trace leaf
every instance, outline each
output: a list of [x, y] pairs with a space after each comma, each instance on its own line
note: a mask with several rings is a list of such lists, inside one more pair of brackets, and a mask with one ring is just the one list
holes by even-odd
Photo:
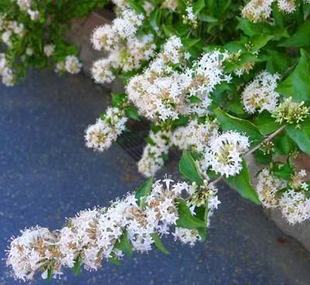
[[135, 197], [137, 200], [138, 205], [142, 206], [141, 205], [142, 201], [143, 203], [143, 198], [145, 197], [151, 192], [153, 183], [153, 177], [151, 177], [147, 179], [143, 184], [139, 186], [137, 190], [136, 189]]
[[278, 177], [283, 179], [287, 180], [293, 175], [294, 171], [292, 167], [288, 164], [278, 163], [277, 165], [276, 163], [272, 169], [272, 173]]
[[306, 47], [310, 46], [310, 22], [308, 21], [307, 21], [300, 25], [295, 33], [287, 39], [283, 41], [279, 44], [279, 46], [284, 47], [297, 47], [301, 48], [302, 47]]
[[125, 94], [119, 93], [115, 93], [113, 94], [112, 95], [112, 106], [115, 107], [121, 107], [127, 100], [127, 95]]
[[256, 116], [256, 117], [254, 120], [254, 122], [257, 127], [262, 135], [264, 135], [264, 136], [272, 133], [278, 129], [279, 127], [279, 126], [272, 117], [270, 113], [266, 111], [265, 111]]
[[125, 110], [125, 112], [128, 118], [138, 121], [140, 121], [140, 116], [136, 107], [132, 106], [128, 106]]
[[198, 169], [197, 168], [196, 163], [194, 159], [189, 151], [183, 151], [182, 156], [179, 163], [179, 170], [182, 176], [192, 182], [196, 182], [198, 186], [203, 184], [203, 179], [199, 173]]
[[177, 226], [180, 227], [184, 228], [191, 229], [205, 228], [205, 222], [192, 215], [191, 211], [190, 210], [184, 201], [179, 199], [177, 205], [178, 212], [179, 214], [179, 218], [176, 223]]
[[294, 125], [290, 125], [286, 127], [286, 131], [288, 135], [298, 146], [300, 150], [310, 155], [310, 120], [308, 120], [300, 124], [300, 128], [296, 128]]
[[243, 166], [243, 167], [241, 171], [238, 175], [226, 178], [226, 180], [229, 186], [233, 188], [244, 198], [249, 200], [258, 205], [260, 204], [257, 193], [252, 185], [250, 178], [250, 174], [247, 165], [245, 161], [242, 162]]
[[152, 235], [151, 233], [151, 236], [157, 249], [163, 253], [167, 255], [169, 254], [169, 252], [164, 245], [161, 240], [158, 234], [157, 233], [153, 233]]
[[193, 10], [196, 15], [206, 6], [205, 1], [206, 0], [198, 0], [194, 2], [193, 6]]
[[129, 256], [132, 255], [132, 246], [128, 238], [128, 236], [127, 232], [124, 232], [116, 243], [114, 247], [120, 250]]
[[115, 253], [112, 252], [112, 253], [108, 260], [110, 260], [108, 261], [115, 265], [118, 265], [118, 267], [121, 263], [117, 256], [116, 257]]
[[232, 130], [244, 133], [251, 139], [251, 143], [256, 144], [261, 141], [263, 137], [256, 126], [252, 123], [249, 121], [230, 115], [219, 108], [218, 108], [214, 110], [214, 113], [216, 117], [219, 122], [222, 129], [226, 131]]
[[299, 60], [298, 64], [293, 71], [283, 82], [278, 85], [277, 91], [285, 96], [292, 97], [294, 101], [298, 102], [303, 101], [310, 101], [310, 82], [309, 78], [310, 70], [310, 58], [305, 50], [301, 50], [301, 56]]
[[81, 271], [81, 269], [82, 259], [80, 255], [79, 255], [75, 258], [74, 263], [74, 265], [72, 269], [72, 270], [75, 275], [79, 275]]

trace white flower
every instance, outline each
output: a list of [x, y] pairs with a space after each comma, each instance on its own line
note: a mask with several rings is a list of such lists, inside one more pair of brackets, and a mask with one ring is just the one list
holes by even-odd
[[157, 171], [161, 169], [164, 164], [164, 156], [168, 155], [170, 144], [170, 136], [171, 136], [170, 132], [160, 131], [156, 133], [151, 131], [149, 135], [149, 139], [151, 142], [146, 145], [143, 152], [142, 157], [138, 163], [138, 169], [140, 173], [147, 177], [153, 176]]
[[8, 46], [12, 45], [11, 44], [11, 40], [12, 32], [11, 30], [8, 30], [4, 32], [1, 36], [1, 38], [4, 44], [6, 44]]
[[95, 124], [88, 127], [85, 132], [85, 136], [86, 146], [89, 148], [93, 148], [94, 150], [103, 151], [110, 147], [113, 142], [117, 140], [118, 136], [125, 130], [125, 126], [127, 119], [119, 109], [110, 107], [107, 110], [105, 115], [103, 119], [99, 118]]
[[7, 67], [2, 71], [2, 83], [7, 86], [14, 86], [15, 82], [15, 77], [13, 72], [11, 68]]
[[277, 0], [278, 4], [280, 10], [285, 12], [287, 13], [291, 13], [295, 11], [296, 9], [296, 5], [295, 1], [297, 0]]
[[302, 192], [298, 192], [292, 189], [289, 189], [291, 190], [285, 192], [282, 196], [279, 202], [282, 214], [287, 220], [290, 224], [302, 223], [303, 222], [309, 219], [310, 219], [310, 199], [306, 197], [304, 193]]
[[107, 51], [112, 51], [118, 45], [119, 39], [117, 34], [115, 30], [111, 25], [106, 24], [104, 25], [99, 27], [95, 29], [92, 35], [91, 39], [94, 49], [99, 50], [105, 49]]
[[197, 241], [201, 240], [201, 238], [197, 230], [195, 229], [188, 229], [176, 227], [175, 230], [175, 232], [173, 233], [175, 240], [177, 240], [181, 241], [181, 243], [185, 244], [189, 244], [190, 246], [194, 246]]
[[54, 54], [55, 50], [55, 45], [53, 44], [47, 44], [49, 45], [45, 45], [44, 48], [44, 54], [48, 57], [50, 57]]
[[249, 84], [246, 87], [242, 93], [242, 100], [246, 111], [251, 114], [257, 111], [260, 113], [265, 110], [270, 111], [268, 112], [273, 112], [277, 106], [279, 97], [280, 96], [275, 90], [277, 86], [277, 82], [279, 79], [279, 75], [275, 74], [273, 75], [265, 71], [263, 71], [255, 77], [253, 81]]
[[16, 0], [16, 2], [19, 7], [22, 11], [26, 11], [31, 8], [32, 2], [32, 0]]
[[247, 137], [238, 133], [233, 131], [229, 131], [224, 133], [221, 135], [210, 141], [208, 151], [206, 152], [203, 167], [204, 169], [208, 169], [209, 167], [214, 171], [223, 175], [227, 177], [237, 175], [241, 171], [242, 167], [242, 154], [249, 149], [249, 141]]
[[133, 10], [129, 9], [125, 9], [121, 11], [121, 13], [120, 17], [114, 19], [112, 25], [113, 30], [118, 34], [118, 36], [122, 38], [122, 39], [126, 39], [132, 36], [136, 33], [138, 28], [142, 25], [144, 18], [145, 17], [141, 14], [136, 14]]
[[163, 4], [162, 2], [162, 7], [174, 11], [176, 10], [178, 5], [178, 1], [176, 0], [164, 0]]
[[32, 48], [28, 47], [26, 50], [26, 55], [31, 56], [32, 56], [34, 52]]
[[242, 16], [254, 22], [258, 22], [266, 20], [270, 17], [272, 11], [272, 7], [271, 6], [274, 1], [275, 0], [252, 0], [243, 8], [242, 12]]
[[104, 84], [105, 83], [111, 83], [115, 78], [115, 77], [112, 71], [112, 62], [110, 58], [103, 58], [105, 59], [100, 59], [95, 62], [94, 63], [91, 70], [92, 77], [93, 77], [96, 83]]
[[270, 173], [270, 170], [265, 168], [259, 174], [257, 178], [257, 181], [256, 190], [258, 194], [259, 199], [264, 207], [269, 208], [271, 208], [278, 207], [279, 203], [279, 199], [277, 195], [276, 195], [279, 190], [283, 189], [286, 185], [285, 181], [281, 180]]
[[35, 21], [39, 19], [40, 18], [40, 14], [39, 11], [33, 10], [28, 10], [28, 12], [27, 12], [29, 15], [32, 21]]
[[16, 278], [26, 281], [33, 279], [35, 274], [41, 272], [41, 277], [45, 279], [50, 271], [53, 276], [61, 274], [63, 267], [72, 268], [77, 260], [88, 270], [96, 270], [101, 266], [103, 258], [107, 260], [112, 257], [118, 259], [122, 258], [124, 254], [117, 246], [119, 240], [125, 239], [131, 244], [133, 251], [144, 252], [150, 251], [154, 242], [154, 235], [172, 234], [184, 243], [192, 244], [201, 239], [196, 230], [184, 230], [178, 227], [173, 234], [170, 228], [174, 227], [179, 217], [177, 206], [178, 200], [191, 194], [191, 186], [184, 182], [176, 184], [172, 179], [157, 180], [152, 186], [150, 193], [143, 197], [143, 207], [139, 205], [134, 194], [127, 194], [123, 199], [116, 199], [109, 207], [105, 208], [81, 211], [76, 217], [69, 219], [66, 226], [59, 230], [52, 232], [45, 228], [31, 228], [23, 231], [19, 237], [12, 239], [8, 252], [7, 265], [11, 267]]
[[204, 152], [210, 140], [214, 139], [215, 136], [217, 136], [217, 125], [211, 122], [200, 123], [196, 120], [191, 120], [187, 126], [177, 128], [173, 133], [171, 140], [171, 144], [176, 146], [182, 150], [194, 150], [198, 152]]
[[11, 267], [14, 272], [15, 277], [24, 281], [32, 280], [36, 271], [43, 269], [46, 270], [50, 266], [56, 273], [60, 266], [58, 256], [60, 257], [60, 253], [56, 245], [56, 235], [48, 230], [47, 228], [35, 227], [21, 231], [21, 235], [11, 241], [10, 248], [7, 259], [7, 265]]
[[65, 64], [65, 69], [68, 73], [75, 74], [79, 73], [81, 69], [82, 65], [79, 61], [77, 57], [72, 55], [68, 55], [70, 56], [66, 56], [64, 66]]

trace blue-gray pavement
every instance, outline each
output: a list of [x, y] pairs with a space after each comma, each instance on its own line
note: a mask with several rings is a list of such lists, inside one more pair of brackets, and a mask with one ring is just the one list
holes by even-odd
[[[120, 146], [115, 145], [108, 151], [102, 154], [90, 151], [84, 147], [83, 132], [86, 126], [95, 121], [101, 111], [105, 110], [108, 93], [83, 76], [65, 77], [60, 78], [52, 72], [31, 73], [28, 79], [17, 87], [11, 88], [0, 87], [0, 255], [0, 285], [11, 285], [19, 283], [11, 277], [5, 265], [4, 253], [11, 235], [18, 235], [20, 229], [35, 225], [39, 225], [53, 229], [60, 228], [64, 223], [66, 217], [72, 216], [79, 210], [99, 205], [105, 205], [109, 201], [130, 191], [141, 181], [141, 177], [137, 174], [135, 162]], [[197, 245], [192, 248], [178, 244], [169, 238], [164, 241], [171, 254], [167, 256], [155, 251], [144, 255], [136, 254], [132, 257], [124, 259], [121, 266], [106, 264], [97, 272], [83, 272], [78, 278], [69, 272], [64, 279], [50, 282], [39, 280], [31, 284], [66, 284], [73, 285], [102, 284], [132, 284], [136, 285], [161, 284], [274, 284], [279, 285], [310, 284], [310, 254], [297, 243], [280, 232], [266, 217], [260, 208], [240, 198], [236, 192], [222, 185], [220, 192], [221, 205], [212, 220], [208, 241]]]

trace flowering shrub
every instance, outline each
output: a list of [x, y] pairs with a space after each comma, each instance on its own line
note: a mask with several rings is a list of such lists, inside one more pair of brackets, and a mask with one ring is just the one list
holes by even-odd
[[1, 0], [0, 7], [0, 40], [3, 45], [2, 53], [0, 53], [0, 73], [3, 83], [8, 86], [14, 85], [18, 79], [23, 78], [29, 68], [38, 68], [55, 67], [56, 72], [67, 72], [74, 74], [79, 72], [81, 65], [76, 57], [79, 54], [77, 48], [68, 43], [65, 39], [65, 32], [70, 20], [74, 18], [87, 15], [93, 9], [103, 5], [106, 1], [92, 0], [83, 2], [76, 6], [76, 1], [72, 0], [57, 1], [51, 0], [38, 1], [34, 0]]
[[[113, 203], [107, 208], [83, 211], [74, 218], [69, 220], [63, 229], [52, 232], [44, 228], [37, 227], [22, 231], [21, 236], [12, 240], [8, 255], [8, 265], [12, 267], [16, 277], [25, 280], [32, 279], [39, 270], [45, 278], [60, 275], [63, 267], [71, 267], [77, 272], [82, 264], [87, 269], [97, 269], [104, 258], [116, 263], [125, 254], [130, 254], [133, 250], [141, 252], [149, 251], [153, 244], [163, 252], [167, 251], [160, 240], [161, 236], [172, 233], [175, 239], [190, 245], [204, 238], [209, 219], [220, 202], [217, 198], [217, 182], [224, 180], [244, 198], [268, 208], [278, 208], [290, 224], [300, 223], [310, 218], [310, 190], [305, 171], [297, 168], [294, 163], [296, 156], [301, 153], [310, 154], [310, 39], [310, 1], [303, 0], [289, 1], [253, 0], [246, 3], [242, 1], [215, 1], [211, 0], [183, 1], [166, 0], [156, 1], [113, 0], [116, 18], [109, 24], [96, 28], [90, 38], [95, 49], [108, 51], [108, 55], [93, 63], [92, 74], [97, 83], [111, 83], [116, 77], [124, 81], [124, 94], [112, 94], [112, 107], [85, 131], [86, 146], [97, 151], [106, 151], [126, 129], [126, 123], [130, 120], [149, 120], [150, 131], [142, 157], [138, 164], [138, 170], [149, 179], [134, 193]], [[167, 179], [153, 183], [152, 176], [165, 165], [170, 148], [177, 148], [183, 152], [179, 164], [179, 172], [187, 182], [177, 183]], [[250, 156], [262, 167], [258, 173], [253, 173], [247, 164]]]

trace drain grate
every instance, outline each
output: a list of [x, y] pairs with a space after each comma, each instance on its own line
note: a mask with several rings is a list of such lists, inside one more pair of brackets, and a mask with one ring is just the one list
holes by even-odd
[[147, 136], [149, 132], [149, 123], [146, 121], [142, 121], [138, 122], [134, 121], [135, 122], [130, 122], [127, 126], [127, 131], [121, 136], [120, 137], [117, 142], [135, 161], [139, 161], [142, 155], [144, 147], [146, 144], [145, 139]]

